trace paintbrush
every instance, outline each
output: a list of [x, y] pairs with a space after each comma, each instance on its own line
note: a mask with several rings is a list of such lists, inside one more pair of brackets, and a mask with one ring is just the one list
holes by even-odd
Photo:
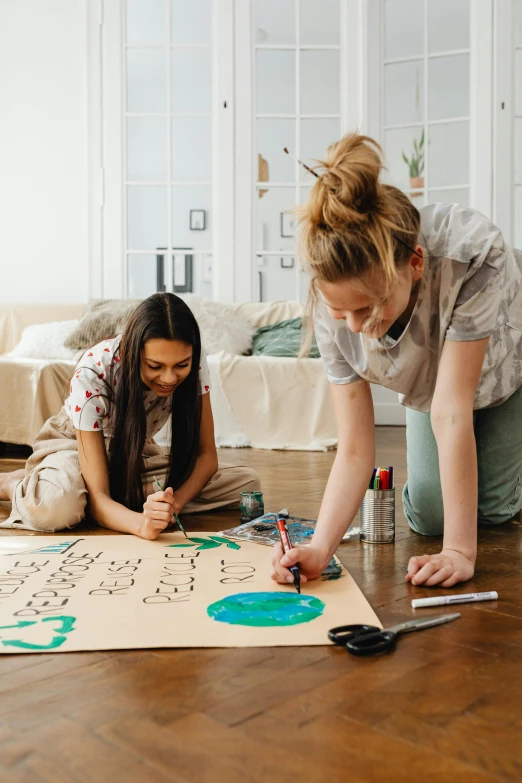
[[[188, 537], [184, 528], [182, 524], [179, 519], [178, 515], [174, 512], [173, 511], [173, 515], [177, 525], [186, 538], [188, 538]], [[158, 486], [158, 489], [161, 491], [162, 488], [160, 483], [154, 474], [153, 477]]]
[[296, 157], [290, 153], [287, 147], [286, 147], [282, 150], [288, 155], [299, 164], [304, 167], [307, 171], [317, 178], [319, 178], [319, 174], [312, 169], [306, 164]]

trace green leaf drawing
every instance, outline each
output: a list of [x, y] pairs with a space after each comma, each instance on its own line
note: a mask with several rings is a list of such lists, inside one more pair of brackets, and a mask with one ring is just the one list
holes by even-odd
[[74, 625], [76, 618], [71, 616], [59, 616], [55, 617], [50, 617], [42, 618], [38, 621], [20, 621], [14, 625], [4, 626], [0, 626], [0, 631], [12, 628], [19, 628], [38, 625], [41, 622], [47, 622], [58, 623], [57, 627], [52, 629], [60, 635], [56, 635], [46, 644], [38, 644], [29, 642], [19, 639], [3, 639], [1, 642], [3, 646], [8, 646], [15, 647], [27, 650], [48, 650], [55, 649], [60, 646], [67, 640], [67, 636], [63, 635], [75, 630]]
[[220, 543], [224, 543], [227, 547], [228, 548], [234, 550], [238, 550], [241, 548], [240, 545], [233, 541], [229, 539], [216, 536], [210, 536], [211, 539]]
[[169, 545], [169, 548], [183, 548], [190, 547], [197, 543], [196, 551], [203, 551], [217, 548], [224, 544], [230, 549], [237, 550], [241, 549], [240, 545], [226, 538], [211, 535], [207, 538], [193, 537], [189, 537], [189, 541], [193, 542], [193, 544], [187, 544], [187, 543]]

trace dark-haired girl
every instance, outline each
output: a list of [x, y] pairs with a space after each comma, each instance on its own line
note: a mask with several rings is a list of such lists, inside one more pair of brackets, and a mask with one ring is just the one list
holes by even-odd
[[417, 585], [450, 587], [473, 576], [477, 554], [477, 522], [495, 526], [512, 518], [522, 506], [522, 253], [507, 244], [498, 228], [479, 212], [453, 203], [430, 204], [419, 211], [403, 192], [381, 181], [382, 150], [373, 139], [352, 133], [331, 147], [302, 214], [302, 248], [311, 278], [310, 297], [317, 340], [331, 388], [338, 427], [338, 448], [323, 499], [317, 527], [309, 547], [297, 547], [283, 557], [280, 547], [274, 550], [274, 579], [294, 581], [288, 567], [298, 562], [304, 578], [316, 578], [324, 569], [361, 504], [375, 461], [374, 416], [370, 382], [398, 391], [406, 408], [408, 480], [403, 492], [404, 510], [411, 528], [424, 536], [444, 536], [440, 552], [411, 558], [405, 578]]
[[[178, 296], [165, 293], [152, 295], [137, 306], [123, 334], [104, 341], [87, 350], [78, 363], [71, 381], [69, 396], [60, 412], [46, 422], [34, 442], [32, 454], [23, 470], [0, 475], [0, 499], [12, 501], [12, 514], [1, 526], [49, 532], [75, 527], [84, 517], [87, 506], [90, 517], [103, 527], [153, 540], [171, 524], [175, 514], [199, 512], [217, 508], [239, 506], [239, 492], [259, 490], [259, 477], [248, 467], [218, 466], [209, 389], [209, 373], [197, 323], [190, 309]], [[153, 439], [170, 417], [172, 422], [170, 449], [162, 449]]]

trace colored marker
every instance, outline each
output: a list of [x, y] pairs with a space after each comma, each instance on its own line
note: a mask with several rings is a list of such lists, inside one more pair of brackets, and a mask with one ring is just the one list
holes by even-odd
[[[176, 513], [174, 511], [173, 513], [176, 523], [181, 531], [185, 536], [187, 539], [188, 537], [185, 530]], [[158, 486], [158, 490], [161, 491], [162, 488], [160, 483], [156, 477], [157, 476], [153, 476], [154, 479]]]
[[389, 471], [385, 469], [382, 469], [380, 474], [381, 480], [381, 489], [386, 490], [390, 488], [389, 485]]
[[389, 472], [389, 489], [394, 489], [394, 471], [393, 466], [389, 466], [388, 470]]
[[374, 481], [376, 474], [377, 470], [378, 469], [374, 467], [372, 474], [372, 476], [369, 483], [369, 489], [373, 489], [374, 487]]
[[[283, 550], [286, 555], [292, 548], [292, 544], [289, 535], [284, 516], [278, 516], [276, 525], [278, 529]], [[289, 568], [294, 578], [294, 584], [298, 593], [301, 592], [299, 567], [295, 565]]]
[[410, 602], [413, 608], [418, 608], [453, 604], [458, 603], [498, 600], [498, 591], [490, 591], [488, 592], [484, 592], [468, 594], [459, 594], [448, 596], [439, 596], [430, 598], [418, 599], [414, 599]]

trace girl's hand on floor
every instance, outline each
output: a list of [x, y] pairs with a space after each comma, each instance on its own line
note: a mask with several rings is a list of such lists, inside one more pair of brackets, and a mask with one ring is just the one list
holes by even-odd
[[472, 578], [474, 574], [474, 562], [457, 550], [443, 549], [440, 553], [433, 555], [426, 555], [410, 558], [405, 579], [415, 585], [450, 587], [459, 582], [463, 582]]
[[142, 521], [138, 535], [148, 540], [153, 540], [157, 538], [162, 531], [166, 529], [172, 520], [174, 499], [172, 488], [166, 488], [168, 489], [156, 492], [148, 496], [143, 508]]
[[319, 578], [328, 564], [328, 560], [325, 557], [325, 553], [312, 545], [300, 546], [294, 547], [285, 555], [280, 543], [276, 543], [273, 547], [272, 554], [272, 565], [273, 571], [270, 578], [281, 584], [295, 582], [292, 573], [287, 569], [291, 566], [298, 564], [301, 577], [301, 583], [311, 580]]

